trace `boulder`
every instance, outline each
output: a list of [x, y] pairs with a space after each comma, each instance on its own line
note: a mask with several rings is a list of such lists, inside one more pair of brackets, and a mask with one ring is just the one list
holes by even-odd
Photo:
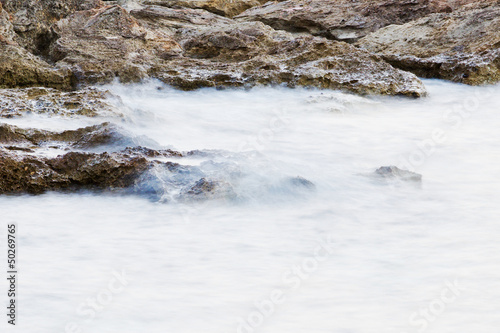
[[389, 26], [365, 37], [358, 42], [357, 46], [379, 55], [394, 66], [414, 73], [422, 77], [443, 79], [473, 85], [493, 83], [500, 81], [500, 0], [473, 3], [451, 13], [432, 14], [426, 17], [401, 25], [395, 25]]
[[372, 0], [368, 1], [352, 0], [290, 0], [281, 2], [268, 2], [260, 6], [251, 8], [235, 17], [236, 19], [246, 21], [260, 21], [271, 26], [276, 29], [285, 30], [292, 32], [306, 32], [317, 36], [321, 36], [331, 39], [352, 42], [383, 27], [393, 24], [402, 24], [435, 12], [450, 12], [452, 8], [447, 1], [439, 0]]

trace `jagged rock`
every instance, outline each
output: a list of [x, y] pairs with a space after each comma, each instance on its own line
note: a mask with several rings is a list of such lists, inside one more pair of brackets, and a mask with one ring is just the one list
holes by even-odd
[[180, 47], [168, 34], [145, 29], [121, 7], [116, 5], [90, 10], [77, 12], [60, 21], [53, 27], [60, 37], [50, 48], [50, 55], [59, 67], [70, 67], [80, 82], [89, 83], [110, 82], [117, 76], [124, 82], [138, 81], [148, 76], [148, 70], [152, 64], [173, 56], [180, 52]]
[[359, 41], [357, 45], [379, 55], [394, 66], [414, 73], [422, 77], [437, 78], [473, 85], [500, 82], [500, 1], [494, 1], [480, 1], [473, 3], [451, 13], [435, 14], [401, 25], [394, 25], [381, 29]]
[[151, 68], [151, 75], [171, 85], [187, 90], [203, 87], [244, 86], [275, 84], [285, 84], [290, 87], [301, 86], [310, 86], [334, 89], [343, 89], [362, 94], [381, 94], [413, 96], [417, 97], [425, 94], [425, 89], [422, 84], [415, 76], [396, 70], [380, 59], [367, 52], [361, 51], [347, 44], [309, 36], [296, 37], [289, 33], [275, 30], [259, 22], [238, 22], [211, 14], [200, 10], [176, 9], [154, 6], [150, 6], [138, 10], [134, 10], [130, 13], [148, 28], [175, 31], [174, 39], [182, 46], [183, 54]]
[[124, 188], [132, 186], [142, 173], [146, 171], [153, 163], [144, 158], [138, 157], [127, 157], [119, 153], [107, 154], [109, 153], [96, 154], [73, 152], [54, 158], [46, 158], [35, 156], [18, 155], [18, 153], [0, 149], [0, 193], [30, 193], [35, 194], [42, 193], [48, 190], [57, 190], [69, 188], [92, 188], [105, 189]]
[[375, 171], [375, 175], [382, 178], [387, 179], [392, 179], [404, 181], [419, 182], [422, 180], [422, 175], [417, 173], [406, 170], [400, 169], [395, 166], [385, 166], [381, 167]]
[[250, 86], [261, 84], [285, 84], [289, 86], [313, 86], [322, 88], [343, 89], [362, 94], [379, 94], [421, 96], [425, 94], [423, 84], [413, 75], [395, 69], [379, 58], [346, 44], [309, 36], [297, 37], [285, 32], [279, 32], [259, 22], [238, 22], [198, 9], [175, 9], [157, 6], [149, 6], [129, 12], [116, 5], [85, 11], [79, 11], [58, 22], [54, 28], [61, 37], [52, 45], [50, 55], [59, 67], [70, 67], [80, 83], [109, 82], [118, 76], [122, 82], [138, 81], [146, 77], [153, 77], [179, 88], [188, 90], [203, 87]]
[[247, 21], [260, 21], [271, 26], [276, 29], [285, 30], [292, 32], [304, 32], [332, 39], [351, 42], [383, 27], [392, 24], [401, 24], [424, 16], [434, 12], [444, 12], [453, 10], [447, 1], [437, 0], [405, 0], [401, 1], [389, 0], [362, 1], [342, 0], [290, 0], [282, 2], [268, 2], [264, 5], [252, 8], [235, 17], [237, 19]]
[[268, 0], [197, 0], [141, 0], [140, 2], [145, 5], [155, 5], [169, 7], [183, 7], [197, 9], [203, 9], [216, 14], [231, 17], [235, 16], [248, 9], [265, 3]]
[[89, 117], [104, 116], [122, 116], [117, 108], [109, 103], [107, 99], [113, 97], [109, 91], [93, 88], [83, 88], [76, 91], [66, 92], [50, 88], [36, 87], [35, 88], [13, 89], [0, 89], [0, 117], [7, 118], [20, 117], [30, 113], [54, 115], [67, 117], [74, 116], [85, 116]]
[[[0, 144], [10, 144], [14, 143], [26, 146], [57, 146], [57, 144], [64, 144], [63, 147], [69, 147], [97, 151], [101, 151], [120, 150], [130, 146], [135, 146], [145, 144], [152, 146], [159, 146], [153, 141], [144, 137], [137, 137], [116, 125], [107, 122], [98, 125], [90, 126], [74, 130], [68, 130], [60, 132], [54, 132], [30, 128], [25, 129], [12, 125], [4, 124], [0, 124]], [[161, 151], [156, 153], [165, 155], [167, 151]], [[133, 153], [132, 149], [127, 153]], [[141, 151], [135, 151], [136, 154]], [[149, 155], [153, 154], [149, 151]]]
[[85, 10], [102, 6], [102, 0], [5, 0], [5, 8], [12, 15], [14, 29], [17, 34], [16, 41], [22, 46], [32, 53], [46, 55], [48, 47], [51, 41], [58, 37], [51, 30], [52, 24], [74, 12], [81, 10]]
[[0, 6], [0, 88], [23, 87], [41, 85], [48, 87], [67, 89], [72, 88], [72, 77], [69, 71], [52, 69], [47, 63], [26, 51], [15, 42], [15, 35], [9, 14]]

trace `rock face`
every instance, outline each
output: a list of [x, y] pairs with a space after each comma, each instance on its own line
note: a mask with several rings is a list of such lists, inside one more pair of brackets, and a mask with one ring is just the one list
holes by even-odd
[[197, 9], [203, 9], [216, 14], [228, 17], [232, 17], [239, 14], [248, 9], [265, 3], [268, 0], [142, 0], [141, 3], [145, 5], [155, 5], [169, 7], [181, 7]]
[[[380, 59], [367, 52], [361, 51], [347, 44], [310, 36], [294, 36], [289, 33], [275, 30], [259, 22], [237, 22], [228, 19], [224, 19], [200, 10], [182, 10], [151, 6], [130, 12], [144, 25], [153, 29], [174, 29], [175, 33], [173, 37], [181, 45], [183, 53], [158, 67], [152, 67], [152, 75], [167, 83], [183, 89], [195, 89], [201, 87], [234, 86], [251, 86], [261, 84], [285, 84], [290, 87], [299, 86], [310, 86], [335, 89], [343, 89], [363, 94], [381, 94], [415, 96], [425, 95], [425, 90], [421, 82], [415, 77], [407, 73], [395, 70]], [[181, 19], [184, 15], [190, 19]]]
[[453, 10], [447, 1], [427, 0], [377, 0], [373, 1], [345, 0], [290, 0], [282, 2], [269, 2], [261, 6], [252, 8], [236, 16], [237, 19], [247, 21], [260, 21], [271, 26], [276, 29], [285, 30], [292, 32], [304, 32], [337, 40], [354, 41], [366, 35], [390, 24], [402, 24], [435, 12], [445, 12]]
[[37, 0], [5, 0], [5, 8], [13, 16], [13, 26], [16, 33], [16, 41], [29, 51], [35, 54], [46, 54], [46, 48], [52, 39], [56, 38], [51, 30], [52, 24], [68, 15], [77, 11], [100, 7], [104, 4], [99, 0], [45, 0], [41, 1]]
[[55, 70], [45, 62], [19, 46], [15, 40], [17, 35], [15, 34], [9, 13], [3, 9], [0, 3], [0, 88], [5, 87], [24, 87], [38, 85], [63, 89], [69, 89], [73, 85], [71, 73], [66, 70]]
[[357, 45], [370, 51], [378, 54], [393, 65], [423, 77], [439, 78], [474, 85], [489, 83], [494, 83], [500, 81], [500, 1], [481, 1], [462, 8], [452, 13], [434, 14], [428, 16], [403, 25], [395, 25], [384, 28], [360, 40]]
[[180, 46], [166, 34], [154, 32], [143, 27], [121, 7], [115, 5], [92, 10], [80, 11], [58, 22], [53, 28], [60, 37], [51, 47], [50, 56], [61, 67], [70, 67], [80, 82], [89, 83], [109, 82], [118, 76], [124, 82], [138, 81], [148, 76], [148, 70], [152, 63], [168, 58], [180, 52]]

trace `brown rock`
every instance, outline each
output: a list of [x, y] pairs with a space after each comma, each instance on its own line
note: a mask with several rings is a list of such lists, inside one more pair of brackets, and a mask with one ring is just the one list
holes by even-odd
[[231, 17], [235, 16], [248, 9], [265, 3], [268, 0], [144, 0], [140, 2], [146, 5], [153, 5], [169, 7], [183, 7], [195, 9], [203, 9], [216, 14]]
[[143, 27], [120, 6], [108, 6], [98, 9], [78, 12], [58, 22], [55, 27], [56, 32], [61, 36], [51, 47], [50, 54], [59, 67], [70, 67], [80, 82], [88, 83], [109, 82], [118, 76], [122, 82], [131, 82], [138, 81], [146, 77], [151, 64], [166, 58], [176, 55], [181, 50], [176, 42], [165, 33], [148, 30]]
[[74, 12], [99, 7], [103, 5], [102, 0], [5, 0], [5, 8], [12, 15], [14, 29], [17, 34], [16, 41], [22, 46], [32, 53], [46, 55], [50, 42], [56, 38], [51, 29], [52, 24]]
[[42, 85], [49, 87], [68, 89], [72, 87], [72, 77], [69, 71], [52, 69], [47, 63], [23, 49], [15, 41], [15, 35], [9, 14], [0, 7], [0, 88], [23, 87]]
[[477, 3], [466, 6], [452, 13], [434, 14], [428, 16], [403, 25], [395, 25], [384, 28], [360, 40], [357, 45], [370, 51], [378, 54], [394, 66], [413, 72], [420, 76], [425, 77], [439, 78], [474, 85], [499, 82], [500, 76], [500, 2], [493, 1], [486, 3]]
[[259, 22], [237, 22], [198, 10], [178, 9], [152, 6], [130, 12], [149, 29], [175, 31], [174, 38], [182, 46], [183, 54], [157, 66], [150, 70], [151, 75], [171, 85], [188, 90], [202, 87], [251, 86], [259, 84], [285, 84], [290, 87], [299, 86], [310, 86], [335, 89], [343, 89], [362, 94], [384, 94], [414, 96], [421, 96], [425, 94], [425, 89], [419, 80], [412, 75], [396, 70], [380, 59], [367, 52], [361, 51], [347, 44], [310, 36], [294, 36], [289, 33], [275, 30]]
[[21, 117], [29, 113], [55, 115], [67, 117], [76, 116], [85, 116], [89, 117], [104, 116], [121, 116], [119, 110], [110, 104], [107, 99], [113, 97], [109, 92], [93, 88], [85, 88], [75, 91], [67, 92], [49, 88], [37, 87], [33, 88], [13, 89], [0, 89], [0, 117], [5, 118]]
[[268, 2], [261, 6], [252, 8], [235, 17], [236, 19], [246, 21], [260, 21], [271, 26], [276, 29], [285, 30], [292, 32], [307, 32], [314, 35], [321, 36], [331, 39], [340, 40], [349, 42], [354, 41], [370, 33], [390, 24], [401, 24], [427, 15], [436, 12], [445, 12], [453, 10], [447, 1], [411, 0], [329, 0], [290, 0], [282, 2]]

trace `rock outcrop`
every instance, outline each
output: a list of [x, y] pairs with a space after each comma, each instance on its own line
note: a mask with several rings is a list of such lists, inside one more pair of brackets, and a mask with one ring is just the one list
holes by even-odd
[[473, 85], [492, 83], [500, 81], [500, 1], [480, 1], [463, 7], [451, 13], [435, 14], [401, 25], [395, 25], [389, 26], [367, 36], [358, 42], [358, 46], [378, 54], [394, 66], [414, 73], [422, 77], [437, 78]]
[[77, 11], [100, 7], [104, 3], [100, 0], [5, 0], [4, 5], [7, 11], [12, 15], [14, 32], [16, 32], [16, 41], [23, 47], [32, 53], [39, 55], [46, 55], [47, 51], [47, 47], [53, 39], [57, 38], [51, 29], [52, 25], [59, 20]]
[[241, 13], [248, 9], [265, 3], [268, 0], [143, 0], [139, 2], [145, 5], [155, 5], [175, 8], [182, 7], [196, 9], [203, 9], [216, 14], [228, 17], [232, 17]]
[[54, 69], [47, 63], [29, 52], [16, 43], [16, 36], [10, 15], [5, 9], [4, 10], [0, 2], [0, 88], [9, 87], [26, 87], [39, 85], [63, 89], [70, 89], [73, 85], [72, 76], [70, 72], [66, 70], [58, 70]]
[[246, 21], [260, 21], [271, 26], [276, 29], [285, 30], [292, 32], [305, 32], [315, 35], [337, 40], [352, 42], [368, 34], [388, 25], [395, 24], [402, 24], [435, 12], [450, 12], [452, 8], [447, 1], [431, 0], [405, 0], [401, 1], [389, 0], [361, 1], [343, 0], [290, 0], [282, 2], [268, 2], [261, 6], [252, 8], [235, 17], [236, 19]]
[[79, 90], [67, 92], [51, 88], [35, 87], [30, 88], [16, 89], [0, 89], [0, 118], [13, 118], [25, 116], [27, 114], [42, 114], [65, 117], [80, 116], [94, 117], [101, 116], [120, 116], [121, 114], [117, 107], [111, 104], [108, 100], [114, 97], [107, 91], [90, 87], [83, 88]]

